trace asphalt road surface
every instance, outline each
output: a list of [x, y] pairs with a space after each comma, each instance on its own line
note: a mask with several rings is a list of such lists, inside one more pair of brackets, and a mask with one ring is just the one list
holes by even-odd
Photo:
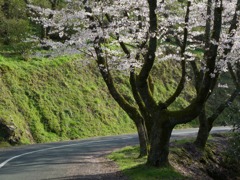
[[[138, 139], [136, 134], [130, 135], [112, 136], [92, 138], [82, 140], [43, 144], [30, 145], [7, 149], [0, 149], [0, 180], [40, 180], [49, 179], [53, 180], [72, 179], [69, 177], [78, 177], [78, 179], [89, 179], [94, 172], [97, 178], [97, 172], [102, 172], [99, 168], [101, 163], [106, 163], [100, 160], [101, 158], [112, 150], [126, 146], [138, 144]], [[174, 130], [172, 134], [172, 139], [177, 139], [196, 135], [198, 128], [192, 128], [190, 129]], [[230, 131], [232, 127], [214, 127], [211, 132], [213, 133]]]

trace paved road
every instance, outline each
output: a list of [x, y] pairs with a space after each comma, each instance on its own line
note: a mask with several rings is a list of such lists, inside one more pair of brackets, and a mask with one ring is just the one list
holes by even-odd
[[[100, 157], [113, 150], [119, 148], [130, 145], [134, 145], [138, 143], [137, 135], [122, 135], [120, 136], [114, 136], [91, 138], [82, 140], [43, 144], [38, 144], [14, 148], [6, 150], [0, 150], [0, 180], [34, 180], [53, 179], [57, 180], [64, 179], [70, 179], [70, 177], [78, 177], [78, 179], [88, 179], [86, 175], [94, 173], [92, 171], [93, 169], [95, 173], [101, 172], [98, 168], [99, 163], [105, 163], [99, 160]], [[176, 139], [196, 135], [197, 129], [192, 127], [191, 129], [177, 130], [173, 130], [172, 139]], [[231, 127], [215, 127], [211, 132], [218, 132], [229, 131]], [[95, 159], [99, 159], [96, 162]], [[97, 177], [97, 175], [93, 177]]]

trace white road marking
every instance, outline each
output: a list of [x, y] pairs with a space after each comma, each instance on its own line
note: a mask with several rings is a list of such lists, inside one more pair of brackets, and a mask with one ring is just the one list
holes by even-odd
[[74, 146], [79, 145], [89, 144], [93, 143], [104, 142], [112, 141], [112, 139], [110, 140], [102, 140], [87, 142], [82, 142], [73, 144], [69, 144], [60, 146], [47, 148], [38, 150], [25, 153], [15, 156], [6, 160], [0, 164], [0, 169], [4, 166], [9, 162], [17, 158], [27, 155], [36, 153], [45, 151], [49, 150], [58, 149], [66, 147]]
[[[15, 156], [6, 160], [0, 164], [0, 170], [3, 167], [9, 162], [17, 158], [27, 155], [36, 153], [45, 151], [49, 150], [58, 149], [66, 147], [74, 146], [79, 145], [95, 143], [100, 142], [106, 142], [114, 140], [116, 140], [117, 139], [112, 139], [110, 140], [99, 140], [88, 142], [82, 142], [73, 144], [69, 144], [55, 147], [47, 148], [38, 150], [25, 153]], [[190, 130], [190, 132], [173, 132], [172, 135], [188, 134], [195, 133], [198, 131], [196, 130], [192, 130], [194, 129]], [[233, 128], [229, 127], [214, 127], [213, 130], [214, 131], [215, 129], [220, 130], [230, 130]], [[130, 139], [135, 137], [131, 137], [130, 136], [121, 138], [119, 139]]]

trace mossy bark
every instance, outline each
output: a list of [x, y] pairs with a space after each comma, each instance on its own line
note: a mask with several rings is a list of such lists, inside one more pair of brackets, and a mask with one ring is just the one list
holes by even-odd
[[150, 145], [150, 150], [147, 161], [147, 165], [153, 166], [156, 167], [162, 167], [167, 166], [169, 165], [169, 161], [168, 157], [169, 153], [169, 143], [172, 131], [173, 128], [167, 125], [163, 125], [155, 121], [155, 125], [152, 127]]
[[139, 159], [141, 157], [142, 157], [146, 156], [148, 153], [148, 148], [147, 143], [148, 145], [147, 141], [148, 142], [146, 135], [146, 133], [144, 125], [140, 122], [136, 123], [136, 125], [138, 134], [140, 149]]
[[211, 130], [209, 126], [208, 120], [206, 116], [205, 108], [203, 108], [203, 109], [199, 116], [199, 125], [200, 123], [198, 134], [196, 139], [194, 143], [195, 145], [201, 149], [204, 149], [209, 135], [209, 129]]

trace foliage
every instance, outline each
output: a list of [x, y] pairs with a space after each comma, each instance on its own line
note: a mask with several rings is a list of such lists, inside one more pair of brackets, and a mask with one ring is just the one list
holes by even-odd
[[32, 1], [24, 0], [10, 0], [12, 1], [4, 0], [0, 0], [0, 50], [1, 54], [7, 55], [16, 54], [20, 54], [26, 61], [29, 57], [28, 56], [36, 45], [33, 40], [28, 40], [31, 36], [35, 35], [37, 37], [41, 37], [43, 32], [42, 27], [29, 20], [29, 13], [27, 8], [27, 4], [31, 2], [36, 5], [46, 8], [50, 8], [53, 4], [50, 2], [55, 2], [56, 8], [62, 8], [65, 3], [61, 0], [52, 1], [50, 0], [30, 0]]
[[30, 34], [32, 30], [32, 28], [26, 13], [26, 6], [24, 1], [15, 0], [11, 1], [0, 0], [0, 8], [1, 6], [0, 13], [0, 50], [1, 54], [6, 54], [6, 55], [14, 53], [15, 54], [22, 54], [26, 53], [32, 48], [33, 44], [29, 42], [25, 42], [25, 40]]
[[[219, 106], [227, 99], [231, 96], [231, 94], [236, 87], [235, 86], [233, 82], [229, 73], [225, 72], [226, 73], [222, 73], [220, 78], [216, 86], [218, 87], [216, 88], [215, 88], [212, 95], [209, 99], [206, 106], [207, 114], [212, 114], [216, 109]], [[235, 125], [239, 121], [240, 113], [239, 108], [240, 110], [239, 101], [239, 96], [237, 96], [234, 102], [229, 102], [228, 105], [229, 107], [224, 110], [218, 118], [216, 122], [214, 122], [215, 124], [226, 125]]]
[[239, 116], [236, 118], [234, 118], [234, 115], [239, 113], [239, 100], [237, 106], [231, 108], [231, 113], [232, 113], [229, 118], [231, 119], [229, 120], [233, 123], [234, 127], [234, 132], [231, 139], [230, 138], [229, 147], [227, 153], [227, 162], [230, 164], [239, 164], [240, 162], [240, 121]]
[[235, 132], [229, 142], [229, 146], [226, 154], [226, 161], [229, 165], [234, 164], [240, 164], [240, 132], [236, 132], [236, 134]]

